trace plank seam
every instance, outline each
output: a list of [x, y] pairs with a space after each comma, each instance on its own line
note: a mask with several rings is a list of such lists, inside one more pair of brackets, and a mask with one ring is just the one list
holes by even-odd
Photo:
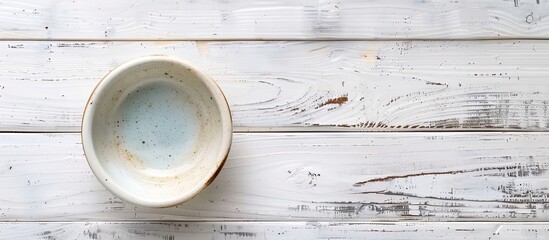
[[490, 38], [432, 38], [434, 39], [426, 38], [351, 38], [345, 37], [347, 38], [258, 38], [225, 38], [221, 39], [211, 38], [171, 38], [149, 39], [128, 39], [124, 38], [116, 39], [90, 38], [73, 38], [75, 39], [67, 38], [68, 39], [60, 38], [44, 38], [42, 39], [38, 38], [34, 39], [30, 38], [0, 38], [0, 42], [16, 41], [27, 42], [31, 41], [40, 42], [47, 42], [51, 41], [64, 42], [159, 42], [157, 41], [166, 42], [197, 41], [220, 42], [236, 42], [240, 41], [247, 42], [258, 42], [281, 41], [297, 41], [326, 42], [330, 41], [332, 42], [355, 41], [389, 42], [396, 41], [394, 42], [403, 41], [453, 41], [530, 41], [534, 40], [541, 41], [545, 41], [549, 40], [549, 37], [522, 37], [516, 38], [512, 37]]
[[[502, 129], [446, 129], [442, 130], [438, 129], [408, 130], [403, 130], [363, 129], [365, 130], [357, 129], [351, 129], [347, 130], [337, 129], [328, 129], [294, 130], [282, 129], [284, 130], [234, 130], [233, 133], [248, 133], [252, 134], [255, 133], [259, 134], [268, 133], [445, 133], [443, 132], [452, 133], [547, 133], [549, 130], [541, 130], [537, 129], [533, 130], [522, 129], [524, 130], [506, 129], [500, 128]], [[0, 131], [0, 134], [81, 134], [81, 131], [65, 131], [62, 130], [58, 131]]]
[[396, 220], [386, 221], [365, 221], [349, 220], [349, 221], [338, 219], [333, 221], [321, 220], [316, 221], [312, 220], [307, 221], [303, 220], [265, 220], [243, 219], [236, 219], [218, 220], [211, 219], [179, 220], [147, 220], [111, 220], [89, 221], [43, 221], [45, 220], [35, 221], [23, 220], [5, 221], [7, 220], [0, 221], [0, 224], [27, 223], [87, 223], [91, 222], [98, 223], [134, 223], [138, 224], [143, 223], [349, 223], [372, 224], [378, 225], [387, 224], [391, 225], [400, 224], [420, 224], [424, 223], [429, 224], [456, 224], [456, 225], [465, 223], [488, 224], [498, 223], [502, 224], [513, 225], [525, 224], [536, 225], [549, 225], [549, 222], [545, 221], [524, 221], [524, 218], [520, 221], [515, 221], [511, 220], [507, 221], [504, 220], [494, 221], [489, 220], [485, 221], [411, 221], [400, 221]]

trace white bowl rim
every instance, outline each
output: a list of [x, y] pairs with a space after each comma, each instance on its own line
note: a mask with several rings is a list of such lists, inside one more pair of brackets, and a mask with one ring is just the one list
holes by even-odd
[[[92, 92], [86, 104], [82, 118], [81, 129], [81, 137], [85, 156], [92, 171], [98, 180], [109, 190], [114, 194], [126, 201], [135, 204], [148, 207], [167, 207], [174, 206], [189, 200], [208, 187], [220, 172], [228, 156], [232, 141], [232, 118], [227, 100], [223, 93], [215, 81], [210, 77], [189, 63], [177, 58], [163, 55], [152, 55], [135, 58], [116, 67], [101, 79]], [[188, 191], [182, 192], [176, 197], [168, 199], [159, 199], [153, 200], [141, 199], [127, 191], [120, 185], [109, 177], [95, 153], [94, 148], [92, 134], [92, 122], [97, 105], [90, 104], [94, 101], [99, 93], [103, 92], [110, 82], [115, 80], [120, 74], [136, 66], [149, 62], [159, 62], [170, 62], [188, 69], [203, 82], [211, 94], [221, 114], [222, 128], [223, 134], [220, 148], [224, 154], [222, 158], [217, 160], [217, 165], [214, 172], [210, 174], [206, 181], [199, 182], [196, 186]], [[112, 181], [105, 181], [109, 179]]]

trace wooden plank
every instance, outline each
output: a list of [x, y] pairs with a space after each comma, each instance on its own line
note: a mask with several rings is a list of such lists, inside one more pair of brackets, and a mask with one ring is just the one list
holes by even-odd
[[545, 131], [549, 126], [549, 64], [549, 41], [518, 41], [331, 41], [303, 42], [21, 42], [4, 42], [0, 50], [0, 131], [79, 131], [81, 118], [85, 103], [94, 86], [109, 70], [126, 61], [139, 56], [154, 54], [167, 54], [187, 60], [214, 77], [226, 94], [231, 107], [236, 131], [305, 130], [343, 130], [420, 130], [441, 128], [456, 130], [479, 129], [523, 129]]
[[372, 39], [458, 39], [481, 38], [549, 38], [549, 0], [495, 0], [473, 1], [435, 0], [429, 1], [401, 0], [388, 1], [378, 0], [320, 1], [311, 0], [239, 1], [173, 1], [167, 0], [145, 1], [116, 1], [98, 0], [93, 2], [82, 0], [71, 1], [55, 0], [7, 0], [0, 3], [0, 39], [107, 39], [111, 40], [138, 39], [168, 39], [177, 40], [220, 39]]
[[0, 61], [3, 65], [0, 71], [0, 131], [79, 131], [82, 112], [86, 101], [94, 86], [109, 70], [127, 60], [149, 54], [167, 54], [186, 59], [204, 70], [218, 80], [230, 103], [236, 129], [252, 130], [286, 127], [324, 127], [330, 129], [404, 130], [445, 128], [458, 130], [491, 128], [545, 130], [549, 127], [549, 82], [545, 81], [549, 74], [549, 42], [537, 41], [428, 42], [415, 41], [409, 42], [168, 42], [161, 43], [115, 42], [7, 42], [0, 50]]
[[150, 223], [128, 222], [81, 222], [61, 223], [51, 222], [35, 223], [0, 223], [0, 239], [133, 239], [137, 240], [144, 239], [174, 240], [181, 239], [205, 240], [230, 239], [340, 239], [344, 240], [361, 239], [381, 240], [394, 239], [441, 239], [478, 240], [482, 239], [501, 240], [515, 240], [519, 239], [542, 240], [549, 238], [549, 223], [504, 223], [500, 222], [484, 223], [419, 223], [409, 222], [387, 223], [343, 222], [160, 222]]
[[0, 221], [63, 221], [82, 220], [86, 221], [125, 220], [254, 220], [343, 220], [368, 221], [403, 220], [428, 221], [547, 221], [549, 217], [549, 171], [549, 133], [286, 133], [240, 133], [234, 135], [234, 142], [228, 161], [218, 177], [209, 188], [189, 202], [170, 208], [156, 209], [139, 207], [123, 202], [106, 190], [92, 174], [83, 155], [79, 134], [0, 134]]

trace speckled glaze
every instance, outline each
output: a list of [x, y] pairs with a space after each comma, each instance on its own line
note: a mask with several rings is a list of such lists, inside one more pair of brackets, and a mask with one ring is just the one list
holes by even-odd
[[164, 207], [176, 205], [192, 198], [211, 183], [221, 168], [228, 154], [232, 138], [232, 125], [229, 107], [223, 94], [213, 79], [202, 73], [183, 61], [165, 56], [150, 56], [136, 59], [119, 66], [103, 78], [92, 93], [85, 110], [82, 125], [82, 139], [85, 153], [89, 164], [96, 177], [113, 193], [126, 201], [143, 206]]

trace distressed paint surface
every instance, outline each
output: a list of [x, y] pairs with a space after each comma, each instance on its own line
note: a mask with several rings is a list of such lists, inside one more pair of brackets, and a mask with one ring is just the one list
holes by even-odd
[[417, 223], [410, 222], [390, 223], [323, 222], [223, 222], [162, 222], [148, 223], [126, 222], [108, 222], [36, 223], [0, 223], [0, 239], [49, 239], [53, 240], [62, 239], [151, 239], [166, 240], [189, 239], [197, 240], [246, 239], [340, 239], [344, 240], [361, 239], [383, 240], [394, 239], [438, 239], [481, 240], [487, 239], [496, 240], [514, 240], [518, 239], [543, 240], [549, 238], [549, 223], [525, 223], [521, 224], [494, 222], [490, 223]]
[[90, 171], [82, 152], [79, 134], [2, 134], [0, 148], [0, 219], [6, 221], [51, 221], [160, 220], [298, 220], [317, 221], [321, 220], [386, 221], [406, 220], [427, 221], [547, 221], [549, 217], [549, 203], [547, 186], [549, 182], [549, 134], [544, 133], [283, 133], [236, 133], [229, 158], [220, 174], [208, 189], [190, 201], [172, 208], [155, 209], [133, 206], [115, 197], [102, 186]]
[[153, 54], [168, 54], [188, 61], [209, 74], [218, 81], [231, 106], [236, 131], [325, 130], [415, 130], [520, 129], [544, 131], [549, 127], [549, 65], [549, 43], [545, 41], [504, 40], [500, 41], [355, 41], [257, 42], [19, 42], [7, 41], [0, 48], [0, 110], [0, 131], [79, 131], [82, 112], [86, 101], [94, 86], [110, 70], [120, 64], [136, 57]]
[[549, 0], [489, 0], [477, 1], [455, 0], [430, 0], [426, 1], [406, 0], [383, 1], [379, 0], [317, 1], [313, 0], [237, 1], [177, 1], [165, 0], [143, 1], [124, 0], [115, 2], [104, 0], [92, 1], [78, 0], [74, 1], [58, 0], [7, 0], [0, 3], [0, 35], [2, 39], [189, 39], [388, 39], [468, 39], [491, 38], [549, 38]]
[[[549, 128], [548, 42], [527, 39], [549, 39], [549, 0], [489, 0], [483, 1], [443, 0], [255, 1], [167, 1], [8, 0], [0, 2], [0, 111], [0, 131], [79, 132], [81, 115], [88, 95], [99, 79], [115, 66], [134, 57], [153, 54], [167, 54], [186, 59], [212, 75], [220, 83], [232, 107], [236, 130], [256, 133], [237, 133], [228, 164], [211, 187], [192, 201], [173, 208], [157, 209], [137, 207], [122, 201], [103, 188], [90, 171], [82, 152], [79, 134], [0, 133], [0, 239], [310, 239], [549, 239], [548, 193], [549, 137], [546, 133], [268, 133], [264, 131], [413, 131], [496, 130], [545, 131]], [[146, 222], [150, 220], [188, 220], [184, 222]], [[262, 41], [192, 41], [188, 40], [258, 40]], [[440, 223], [432, 221], [494, 221]], [[381, 41], [316, 41], [327, 40], [385, 40]], [[404, 221], [415, 221], [383, 223], [354, 221]], [[312, 40], [282, 42], [262, 40]], [[19, 221], [64, 221], [60, 222], [23, 222]], [[477, 41], [481, 39], [500, 39], [495, 41]], [[100, 222], [66, 222], [87, 220]], [[466, 41], [439, 41], [457, 39]]]

